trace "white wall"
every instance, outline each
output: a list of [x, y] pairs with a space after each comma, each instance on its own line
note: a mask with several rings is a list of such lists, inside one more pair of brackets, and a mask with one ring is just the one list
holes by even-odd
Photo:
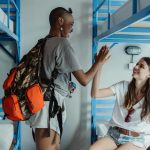
[[[0, 48], [0, 88], [1, 86], [0, 91], [0, 98], [3, 97], [3, 88], [2, 90], [3, 83], [7, 76], [7, 72], [8, 74], [10, 70], [14, 64], [14, 61], [5, 53], [1, 47]], [[11, 52], [14, 51], [15, 51], [14, 43], [13, 45], [12, 42], [2, 42], [2, 44], [7, 50]]]
[[[22, 55], [28, 51], [37, 41], [40, 37], [44, 37], [49, 31], [49, 26], [48, 19], [49, 13], [54, 7], [62, 6], [66, 8], [71, 7], [74, 12], [73, 14], [75, 19], [74, 32], [71, 37], [70, 40], [71, 43], [78, 55], [82, 65], [85, 71], [90, 68], [91, 62], [91, 44], [92, 38], [91, 19], [92, 5], [91, 0], [79, 0], [73, 1], [67, 0], [63, 1], [59, 0], [21, 0], [21, 41]], [[77, 90], [71, 99], [66, 99], [68, 116], [67, 120], [65, 125], [64, 132], [61, 143], [62, 143], [62, 150], [86, 150], [90, 143], [90, 85], [86, 88], [81, 86], [77, 83]], [[112, 56], [110, 60], [106, 65], [103, 70], [101, 83], [102, 87], [108, 86], [118, 81], [125, 79], [130, 80], [131, 71], [127, 69], [127, 65], [130, 61], [131, 57], [125, 54], [124, 49], [127, 44], [119, 44], [114, 47], [111, 51]], [[31, 132], [29, 127], [23, 124], [22, 131], [22, 150], [34, 150], [35, 146], [31, 136]], [[135, 60], [142, 56], [150, 56], [149, 45], [138, 45], [142, 47], [142, 55], [135, 57]]]

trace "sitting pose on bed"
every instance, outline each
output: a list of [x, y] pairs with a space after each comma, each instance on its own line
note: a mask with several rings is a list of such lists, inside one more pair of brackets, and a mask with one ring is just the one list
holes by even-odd
[[[107, 47], [101, 51], [102, 55], [101, 62], [101, 66], [95, 77], [93, 81], [91, 95], [92, 93], [92, 97], [101, 98], [116, 95], [116, 100], [113, 112], [111, 121], [110, 122], [111, 126], [108, 131], [106, 136], [100, 139], [92, 145], [90, 146], [89, 150], [146, 150], [150, 143], [150, 57], [142, 57], [139, 61], [135, 66], [133, 70], [132, 77], [133, 77], [131, 82], [123, 81], [117, 83], [107, 88], [102, 89], [98, 89], [100, 73], [103, 66], [109, 58], [109, 51]], [[105, 54], [108, 53], [108, 55]]]

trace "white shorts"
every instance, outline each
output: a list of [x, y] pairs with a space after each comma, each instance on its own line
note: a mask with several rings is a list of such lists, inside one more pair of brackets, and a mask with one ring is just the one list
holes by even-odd
[[[42, 110], [35, 114], [36, 115], [31, 116], [31, 117], [27, 122], [26, 120], [26, 124], [30, 125], [33, 128], [48, 128], [48, 121], [50, 121], [50, 125], [50, 129], [54, 130], [55, 131], [59, 134], [60, 134], [59, 123], [58, 125], [57, 114], [54, 118], [50, 118], [50, 120], [49, 119], [48, 114], [49, 102], [47, 101], [46, 100], [45, 105]], [[55, 92], [55, 96], [58, 102], [58, 105], [61, 106], [62, 110], [62, 115], [63, 125], [66, 119], [66, 111], [65, 100], [64, 102], [65, 97], [61, 95], [61, 94], [56, 91]]]

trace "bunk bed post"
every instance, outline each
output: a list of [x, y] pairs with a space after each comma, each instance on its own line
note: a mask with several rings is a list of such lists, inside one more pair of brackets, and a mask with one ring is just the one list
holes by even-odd
[[[93, 0], [93, 11], [92, 26], [93, 26], [92, 31], [92, 63], [94, 63], [94, 56], [97, 51], [98, 43], [99, 42], [95, 41], [95, 37], [97, 36], [97, 12], [98, 8], [97, 10], [98, 4], [98, 0]], [[96, 140], [92, 138], [95, 137], [95, 132], [94, 131], [96, 130], [93, 130], [94, 126], [93, 127], [94, 123], [93, 125], [94, 122], [93, 121], [93, 115], [91, 115], [91, 143], [92, 143]], [[92, 109], [93, 105], [92, 107], [93, 104], [91, 102], [91, 114], [93, 114]], [[92, 100], [93, 102], [93, 99]]]
[[133, 15], [137, 13], [137, 0], [132, 0], [132, 11]]
[[16, 122], [16, 126], [17, 130], [16, 135], [17, 143], [14, 148], [13, 150], [21, 150], [21, 126], [20, 122]]
[[[13, 52], [10, 52], [0, 41], [0, 48], [11, 58], [16, 62], [14, 63], [18, 63], [20, 59], [20, 0], [0, 0], [0, 3], [2, 7], [2, 12], [3, 16], [7, 15], [4, 17], [6, 20], [0, 20], [0, 29], [2, 34], [0, 34], [0, 40], [3, 41], [14, 41], [16, 45], [16, 47], [15, 56]], [[19, 122], [13, 122], [15, 126], [14, 135], [13, 142], [14, 140], [13, 146], [13, 150], [21, 150], [21, 123]], [[15, 21], [15, 33], [13, 29], [14, 26], [12, 21]], [[5, 120], [6, 122], [3, 123], [7, 123], [7, 121], [8, 120]], [[0, 107], [0, 111], [2, 110]], [[15, 14], [15, 16], [12, 15]], [[7, 19], [6, 18], [7, 16]]]
[[92, 115], [91, 120], [92, 123], [91, 124], [91, 144], [92, 144], [97, 140], [96, 127], [96, 108], [95, 110], [96, 106], [96, 99], [92, 99], [91, 110], [91, 115], [92, 113], [91, 117]]
[[92, 31], [92, 63], [94, 63], [94, 56], [97, 50], [97, 46], [98, 44], [96, 40], [95, 42], [95, 38], [97, 35], [97, 10], [96, 10], [98, 6], [98, 0], [93, 0], [93, 16], [92, 20], [93, 18], [92, 23], [93, 26]]
[[16, 7], [16, 11], [19, 11], [17, 14], [16, 12], [16, 34], [18, 37], [18, 41], [16, 41], [17, 43], [16, 42], [17, 46], [17, 50], [16, 59], [16, 63], [18, 63], [20, 59], [20, 5], [20, 0], [16, 0], [16, 4], [18, 8], [18, 10]]
[[[17, 47], [16, 56], [16, 63], [19, 63], [20, 59], [20, 0], [16, 0], [16, 12], [18, 11], [18, 13], [16, 13], [16, 27], [15, 31], [16, 29], [16, 35], [18, 36], [18, 40], [16, 42]], [[19, 122], [16, 122], [18, 130], [17, 129], [17, 134], [16, 137], [17, 135], [18, 144], [14, 150], [21, 150], [21, 122], [17, 121]]]
[[9, 29], [10, 24], [9, 26], [10, 13], [10, 0], [8, 0], [7, 3], [7, 17], [8, 15], [7, 20], [7, 25]]
[[111, 0], [108, 0], [108, 31], [110, 28], [110, 21], [111, 9]]

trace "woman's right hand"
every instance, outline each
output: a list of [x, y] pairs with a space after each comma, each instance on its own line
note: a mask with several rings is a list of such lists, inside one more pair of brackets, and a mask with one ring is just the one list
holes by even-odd
[[110, 57], [111, 56], [109, 50], [107, 46], [105, 45], [106, 46], [102, 46], [102, 47], [99, 52], [99, 53], [95, 55], [95, 62], [97, 62], [101, 64], [102, 65], [106, 63]]

